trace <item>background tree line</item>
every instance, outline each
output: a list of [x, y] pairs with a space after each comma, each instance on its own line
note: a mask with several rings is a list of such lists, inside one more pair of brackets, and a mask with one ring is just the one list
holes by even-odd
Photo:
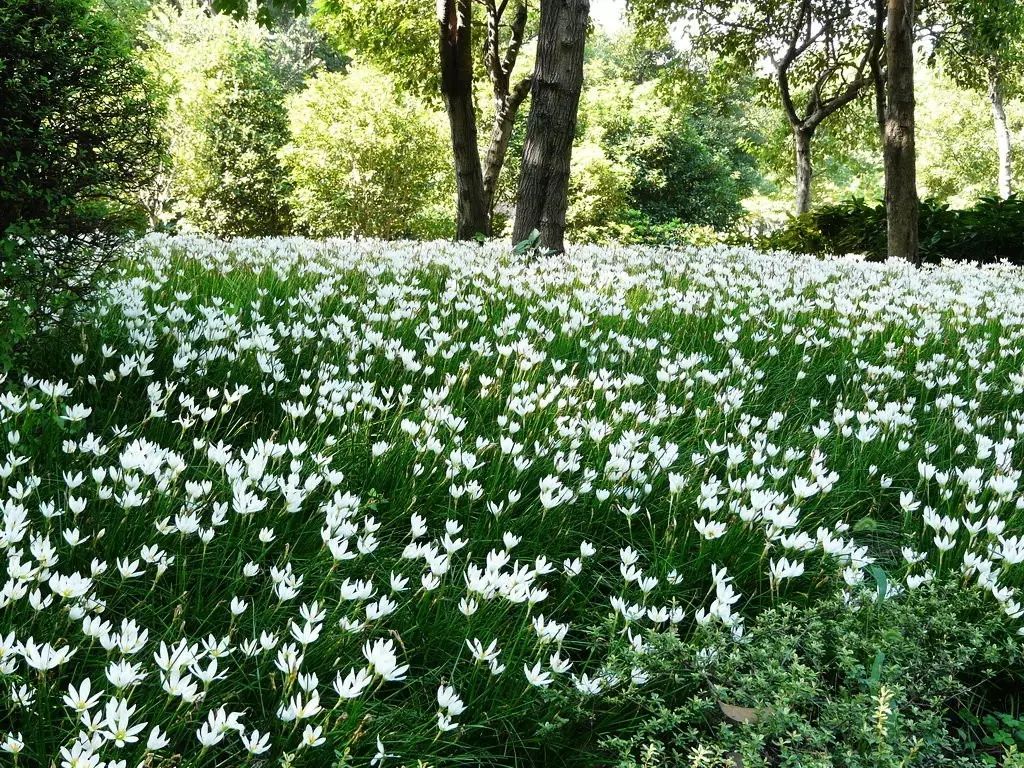
[[[931, 201], [921, 225], [926, 256], [947, 256], [935, 243], [988, 243], [990, 258], [1011, 255], [1012, 247], [972, 234], [976, 230], [1020, 231], [1022, 214], [1012, 195], [1023, 177], [1012, 153], [1024, 126], [1024, 13], [1019, 0], [632, 0], [629, 28], [611, 37], [592, 24], [584, 0], [446, 0], [435, 7], [416, 0], [77, 0], [1, 0], [0, 197], [3, 310], [8, 317], [58, 316], [64, 300], [83, 295], [125, 229], [192, 228], [226, 236], [506, 237], [518, 242], [538, 230], [540, 246], [560, 252], [566, 228], [573, 242], [698, 243], [754, 237], [757, 244], [830, 251], [869, 243], [875, 254], [917, 255], [913, 239], [877, 246], [877, 216], [858, 203], [835, 209], [843, 198], [892, 199], [899, 178], [910, 234], [918, 195]], [[978, 210], [966, 235], [966, 218], [941, 207], [968, 208], [981, 198], [997, 195], [1008, 202]], [[901, 39], [899, 78], [891, 60]], [[779, 232], [787, 211], [801, 215]]]

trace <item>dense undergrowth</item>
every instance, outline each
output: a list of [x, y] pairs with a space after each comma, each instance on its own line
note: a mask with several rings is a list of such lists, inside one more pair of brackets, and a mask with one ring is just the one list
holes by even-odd
[[[934, 200], [925, 200], [921, 203], [919, 227], [922, 259], [927, 263], [950, 261], [970, 263], [993, 263], [1005, 261], [1019, 265], [1024, 264], [1024, 197], [1012, 196], [1006, 200], [988, 196], [967, 209], [955, 209]], [[872, 204], [860, 199], [850, 200], [823, 206], [803, 215], [791, 218], [785, 227], [761, 239], [762, 247], [808, 254], [863, 254], [872, 260], [885, 260], [887, 251], [886, 211], [883, 203]]]

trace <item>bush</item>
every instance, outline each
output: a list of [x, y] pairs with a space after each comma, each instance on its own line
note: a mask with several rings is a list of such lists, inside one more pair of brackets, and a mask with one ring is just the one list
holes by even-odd
[[173, 92], [168, 119], [171, 153], [170, 184], [173, 212], [195, 227], [220, 236], [238, 235], [251, 236], [286, 234], [291, 226], [287, 202], [288, 188], [277, 159], [277, 152], [287, 140], [288, 132], [284, 85], [278, 80], [282, 70], [271, 54], [265, 31], [250, 22], [239, 22], [223, 17], [205, 18], [200, 9], [183, 10], [183, 18], [165, 19], [163, 67]]
[[428, 238], [450, 236], [454, 228], [450, 218], [454, 182], [439, 118], [414, 99], [398, 93], [391, 79], [374, 70], [358, 66], [346, 74], [325, 72], [313, 80], [306, 90], [289, 100], [292, 140], [280, 153], [292, 187], [290, 201], [298, 228], [315, 237], [357, 235], [387, 238]]
[[575, 239], [587, 241], [657, 244], [690, 242], [693, 228], [725, 229], [743, 214], [741, 200], [752, 188], [744, 163], [731, 144], [703, 131], [698, 119], [670, 102], [660, 90], [658, 81], [635, 84], [619, 78], [605, 78], [584, 94], [580, 118], [580, 134], [573, 155], [568, 222]]
[[126, 231], [143, 224], [143, 217], [134, 200], [134, 193], [153, 179], [161, 149], [158, 137], [159, 105], [147, 97], [147, 72], [134, 61], [129, 39], [111, 19], [92, 12], [86, 0], [0, 0], [0, 179], [0, 322], [0, 363], [7, 363], [16, 344], [44, 323], [59, 321], [91, 289], [100, 268], [107, 264]]
[[[1014, 196], [1005, 200], [992, 197], [984, 197], [970, 209], [954, 210], [945, 205], [926, 200], [921, 203], [920, 236], [922, 257], [927, 263], [948, 260], [987, 263], [1005, 259], [1015, 263], [1024, 263], [1024, 198]], [[885, 208], [883, 204], [871, 205], [860, 199], [852, 199], [835, 205], [823, 206], [801, 216], [791, 217], [786, 227], [759, 240], [759, 247], [802, 253], [835, 254], [862, 253], [875, 260], [885, 259], [887, 249]]]
[[869, 592], [851, 606], [838, 596], [804, 608], [783, 604], [762, 613], [739, 644], [719, 630], [685, 642], [669, 634], [655, 640], [653, 656], [673, 684], [660, 695], [645, 695], [625, 704], [647, 714], [630, 723], [629, 733], [606, 741], [621, 766], [655, 765], [758, 766], [871, 766], [875, 768], [940, 765], [959, 766], [993, 765], [1009, 742], [996, 743], [982, 725], [1017, 720], [1011, 715], [989, 715], [1009, 706], [1024, 680], [1021, 651], [998, 612], [989, 611], [978, 597], [954, 583], [930, 585], [878, 603]]

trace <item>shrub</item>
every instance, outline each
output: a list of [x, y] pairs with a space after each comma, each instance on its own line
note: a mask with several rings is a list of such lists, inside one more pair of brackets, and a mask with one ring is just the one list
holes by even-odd
[[866, 591], [861, 602], [849, 605], [836, 596], [805, 608], [783, 603], [762, 613], [739, 644], [718, 630], [686, 641], [667, 634], [655, 640], [652, 655], [671, 683], [655, 696], [649, 691], [624, 704], [647, 714], [629, 724], [629, 733], [605, 740], [620, 765], [793, 766], [871, 766], [881, 768], [921, 765], [977, 766], [991, 764], [1004, 749], [976, 727], [976, 723], [1016, 719], [972, 714], [998, 712], [1008, 705], [1024, 680], [1021, 649], [1006, 628], [1003, 617], [983, 607], [977, 596], [954, 583], [934, 584], [878, 602]]
[[566, 219], [574, 240], [582, 242], [628, 241], [632, 239], [632, 229], [625, 221], [629, 211], [629, 189], [631, 181], [630, 169], [611, 160], [599, 144], [589, 141], [574, 147], [571, 160], [571, 192]]
[[13, 348], [41, 324], [60, 320], [91, 289], [100, 268], [108, 262], [125, 232], [142, 223], [133, 193], [153, 179], [161, 149], [156, 129], [161, 107], [147, 96], [147, 74], [133, 59], [129, 38], [110, 18], [92, 12], [86, 0], [0, 0], [0, 179], [0, 315], [5, 333], [0, 334], [0, 363], [9, 362]]
[[271, 54], [265, 32], [254, 24], [221, 17], [206, 19], [199, 9], [186, 9], [184, 16], [165, 25], [163, 64], [172, 89], [167, 132], [171, 138], [170, 190], [174, 212], [194, 227], [222, 236], [235, 235], [253, 236], [283, 234], [291, 230], [287, 202], [288, 187], [277, 160], [277, 152], [287, 140], [288, 132], [284, 85], [279, 81], [280, 68]]
[[[992, 197], [981, 198], [971, 209], [955, 210], [934, 201], [924, 200], [921, 206], [920, 237], [922, 255], [925, 262], [937, 262], [946, 259], [957, 261], [992, 262], [1005, 259], [1017, 263], [1024, 263], [1024, 198], [1014, 196], [1005, 200]], [[841, 254], [862, 253], [873, 259], [884, 259], [886, 255], [886, 220], [884, 204], [871, 205], [860, 199], [853, 199], [834, 205], [824, 206], [797, 217], [792, 217], [784, 228], [759, 240], [758, 246], [801, 253]]]
[[637, 84], [610, 77], [586, 93], [581, 108], [581, 135], [574, 150], [568, 221], [575, 239], [596, 242], [617, 241], [631, 243], [682, 243], [691, 241], [690, 230], [695, 226], [723, 230], [743, 214], [741, 200], [752, 188], [743, 162], [728, 143], [704, 132], [695, 117], [671, 104], [658, 89], [658, 80]]
[[451, 235], [453, 229], [450, 214], [454, 183], [439, 119], [414, 98], [399, 94], [390, 78], [367, 67], [355, 67], [348, 74], [324, 73], [313, 80], [307, 88], [288, 102], [292, 139], [280, 154], [292, 187], [290, 200], [298, 228], [313, 236], [362, 235], [391, 239], [405, 237], [428, 238]]

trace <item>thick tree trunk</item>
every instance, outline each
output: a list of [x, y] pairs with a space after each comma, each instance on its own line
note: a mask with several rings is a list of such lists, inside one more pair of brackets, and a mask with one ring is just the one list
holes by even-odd
[[888, 255], [920, 263], [918, 232], [919, 203], [917, 194], [914, 107], [914, 0], [888, 0], [887, 37], [887, 95], [885, 153], [886, 206], [888, 229]]
[[457, 203], [457, 238], [463, 240], [474, 238], [478, 234], [489, 234], [489, 223], [484, 193], [483, 178], [477, 142], [476, 121], [473, 100], [473, 68], [471, 0], [443, 0], [438, 4], [439, 18], [439, 41], [441, 72], [441, 91], [449, 120], [456, 173]]
[[1013, 150], [1010, 132], [1004, 106], [1004, 97], [1002, 81], [998, 70], [991, 68], [988, 73], [988, 93], [991, 104], [998, 151], [998, 186], [1000, 197], [1006, 199], [1012, 195], [1012, 178]]
[[571, 154], [583, 77], [583, 58], [589, 14], [589, 0], [542, 0], [540, 7], [540, 24], [536, 64], [531, 93], [531, 107], [528, 121], [513, 233], [513, 242], [519, 242], [529, 237], [533, 229], [540, 231], [540, 247], [559, 253], [564, 251], [564, 236]]
[[796, 169], [796, 198], [795, 202], [797, 216], [807, 212], [811, 209], [813, 170], [811, 148], [811, 143], [814, 131], [799, 127], [793, 129]]

